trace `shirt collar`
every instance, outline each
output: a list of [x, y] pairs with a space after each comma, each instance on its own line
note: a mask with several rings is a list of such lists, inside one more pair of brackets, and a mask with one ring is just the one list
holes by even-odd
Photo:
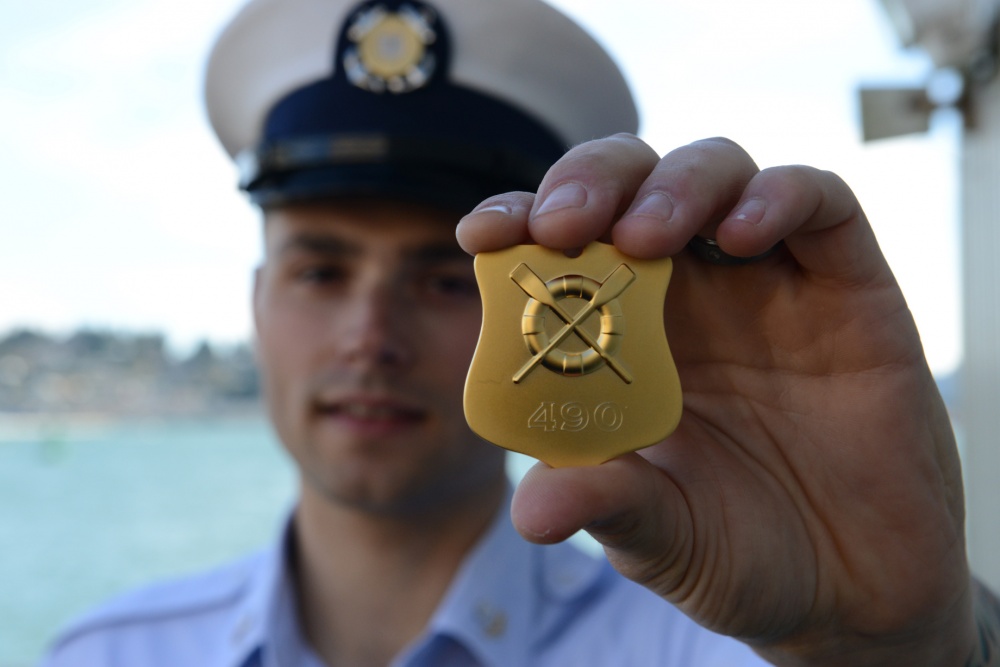
[[[546, 631], [544, 608], [575, 600], [591, 589], [609, 570], [606, 561], [588, 556], [567, 543], [545, 547], [528, 543], [518, 535], [508, 516], [512, 489], [508, 488], [507, 497], [489, 528], [464, 561], [433, 616], [423, 637], [393, 663], [398, 666], [415, 664], [414, 657], [429, 646], [443, 638], [459, 643], [484, 667], [503, 667], [528, 663], [538, 637]], [[235, 667], [282, 667], [320, 664], [301, 636], [288, 559], [292, 543], [293, 520], [290, 512], [275, 545], [261, 553], [250, 568], [245, 593], [229, 630], [231, 651], [225, 665]]]
[[485, 667], [528, 664], [526, 640], [528, 636], [533, 602], [529, 578], [524, 575], [533, 569], [530, 548], [516, 534], [509, 520], [506, 503], [488, 531], [465, 560], [429, 624], [425, 642], [429, 642], [436, 636], [449, 637], [461, 644]]
[[283, 525], [276, 543], [260, 555], [248, 578], [246, 592], [233, 618], [231, 659], [224, 664], [236, 667], [278, 667], [306, 665], [306, 656], [311, 656], [300, 634], [294, 590], [290, 576], [289, 561], [293, 527], [293, 513], [290, 513]]
[[[508, 489], [507, 501], [502, 506], [488, 531], [465, 560], [433, 617], [422, 641], [401, 658], [414, 655], [420, 647], [429, 645], [439, 638], [446, 637], [461, 644], [484, 667], [500, 667], [529, 664], [538, 639], [547, 630], [539, 623], [548, 615], [543, 608], [577, 599], [600, 579], [605, 571], [606, 562], [584, 554], [571, 545], [563, 544], [545, 547], [528, 543], [516, 532], [509, 518], [509, 506], [512, 490]], [[406, 660], [400, 659], [395, 664], [410, 665]]]

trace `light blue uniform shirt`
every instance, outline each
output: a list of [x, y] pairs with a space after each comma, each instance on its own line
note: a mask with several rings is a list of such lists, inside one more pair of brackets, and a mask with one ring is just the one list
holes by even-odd
[[[758, 667], [767, 664], [741, 643], [705, 631], [662, 600], [616, 573], [604, 559], [593, 558], [568, 544], [543, 547], [525, 542], [514, 530], [506, 513], [502, 511], [487, 534], [468, 556], [421, 637], [394, 660], [393, 667], [641, 667]], [[300, 635], [286, 556], [289, 530], [275, 547], [210, 572], [145, 588], [110, 602], [69, 627], [54, 644], [43, 667], [324, 667]]]

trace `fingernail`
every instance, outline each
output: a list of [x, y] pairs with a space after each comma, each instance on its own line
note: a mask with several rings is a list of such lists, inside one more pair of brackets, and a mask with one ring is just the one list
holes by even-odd
[[629, 214], [632, 215], [642, 215], [666, 219], [672, 218], [673, 209], [673, 202], [668, 196], [660, 192], [653, 192], [642, 199], [639, 203]]
[[579, 208], [585, 206], [587, 199], [587, 192], [585, 188], [578, 183], [571, 182], [562, 184], [549, 193], [536, 212], [535, 216], [540, 216], [550, 212], [568, 208]]
[[732, 219], [742, 221], [754, 225], [759, 224], [763, 218], [766, 210], [765, 203], [759, 199], [750, 199], [743, 203], [732, 215]]
[[496, 204], [498, 205], [493, 205], [474, 210], [472, 213], [474, 214], [490, 212], [497, 212], [502, 213], [506, 215], [512, 215], [512, 209], [508, 206], [500, 204]]

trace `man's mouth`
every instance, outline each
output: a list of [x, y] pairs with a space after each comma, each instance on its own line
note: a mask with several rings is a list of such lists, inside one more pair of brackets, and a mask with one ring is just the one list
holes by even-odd
[[322, 416], [357, 423], [393, 425], [402, 425], [415, 423], [424, 419], [427, 413], [414, 407], [391, 401], [357, 400], [337, 400], [339, 401], [322, 402], [316, 403], [316, 412]]

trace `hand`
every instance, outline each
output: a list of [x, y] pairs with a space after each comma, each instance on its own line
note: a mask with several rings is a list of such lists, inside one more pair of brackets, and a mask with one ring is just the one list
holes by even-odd
[[[711, 629], [744, 639], [769, 661], [790, 665], [961, 665], [973, 649], [974, 625], [963, 529], [964, 515], [960, 468], [948, 416], [925, 361], [915, 324], [860, 206], [848, 187], [834, 174], [800, 166], [760, 170], [743, 150], [726, 139], [705, 140], [659, 157], [636, 137], [621, 135], [578, 146], [551, 168], [536, 196], [514, 192], [489, 199], [459, 224], [458, 240], [470, 254], [531, 242], [559, 249], [579, 248], [596, 239], [611, 241], [625, 254], [643, 258], [674, 256], [676, 265], [665, 308], [666, 329], [684, 392], [684, 413], [677, 431], [663, 443], [591, 468], [552, 468], [536, 464], [518, 487], [511, 510], [516, 527], [529, 541], [555, 543], [584, 528], [603, 544], [613, 565]], [[695, 234], [714, 238], [726, 253], [749, 258], [784, 241], [777, 253], [745, 266], [715, 266], [684, 249]]]

